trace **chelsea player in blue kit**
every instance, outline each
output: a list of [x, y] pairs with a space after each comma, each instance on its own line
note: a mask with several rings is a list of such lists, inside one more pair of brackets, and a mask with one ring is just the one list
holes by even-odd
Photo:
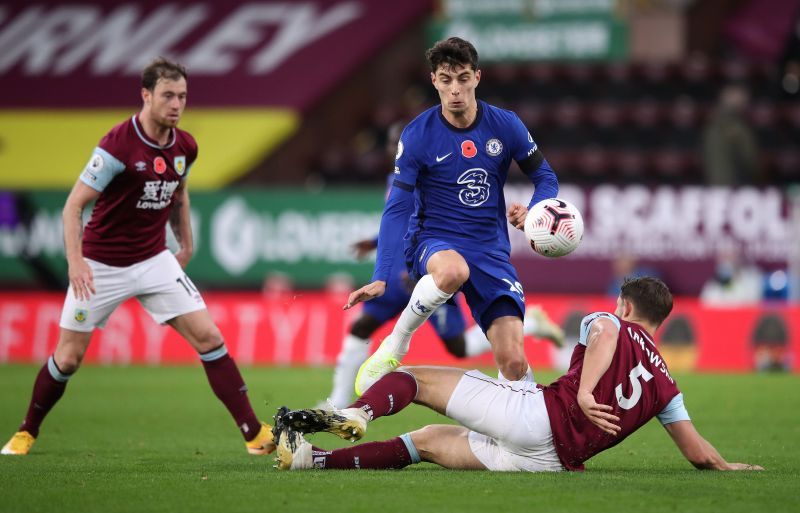
[[351, 294], [344, 309], [385, 294], [394, 255], [402, 250], [411, 276], [419, 279], [392, 332], [359, 370], [354, 388], [359, 395], [384, 375], [394, 370], [407, 352], [412, 335], [430, 315], [460, 289], [464, 294], [473, 317], [490, 341], [501, 379], [522, 380], [531, 374], [523, 346], [524, 295], [515, 270], [510, 262], [510, 246], [506, 222], [521, 230], [529, 208], [521, 204], [513, 204], [506, 208], [503, 190], [512, 158], [533, 183], [535, 191], [529, 206], [558, 194], [557, 178], [537, 147], [531, 135], [516, 114], [477, 100], [474, 93], [482, 75], [477, 66], [478, 56], [473, 44], [454, 37], [435, 44], [426, 54], [431, 70], [431, 80], [439, 95], [441, 103], [421, 114], [406, 127], [398, 144], [394, 182], [383, 213], [379, 234], [377, 260], [372, 282]]
[[[352, 324], [348, 333], [343, 340], [334, 371], [333, 384], [327, 403], [321, 402], [320, 407], [326, 409], [330, 406], [341, 409], [351, 404], [355, 380], [359, 368], [369, 355], [370, 338], [381, 326], [401, 313], [409, 301], [415, 282], [409, 277], [403, 252], [399, 250], [395, 255], [385, 294], [365, 303], [362, 311]], [[456, 297], [439, 307], [428, 320], [449, 353], [458, 358], [467, 358], [491, 351], [491, 345], [478, 324], [467, 327], [461, 308], [463, 301]], [[551, 340], [558, 348], [563, 344], [563, 330], [549, 318], [546, 312], [538, 304], [527, 308], [524, 324], [524, 334], [538, 338]], [[387, 133], [386, 155], [394, 159], [404, 124], [398, 123], [391, 125]], [[377, 238], [356, 241], [352, 246], [358, 259], [362, 259], [377, 247]], [[387, 197], [391, 189], [394, 178], [393, 172], [388, 178]]]

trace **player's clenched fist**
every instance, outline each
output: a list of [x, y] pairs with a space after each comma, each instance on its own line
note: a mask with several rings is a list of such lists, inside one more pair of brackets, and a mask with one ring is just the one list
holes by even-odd
[[513, 225], [516, 229], [523, 230], [524, 228], [524, 222], [528, 212], [528, 209], [523, 205], [519, 203], [514, 203], [509, 206], [507, 212], [507, 216], [509, 223]]

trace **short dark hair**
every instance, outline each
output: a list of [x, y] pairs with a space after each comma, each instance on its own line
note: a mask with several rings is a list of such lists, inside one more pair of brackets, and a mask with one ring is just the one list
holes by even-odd
[[459, 66], [468, 67], [473, 70], [477, 70], [478, 60], [478, 53], [474, 46], [469, 42], [463, 39], [456, 37], [450, 37], [450, 38], [436, 42], [433, 47], [427, 50], [425, 54], [430, 66], [431, 71], [435, 73], [438, 68], [443, 65], [447, 68], [454, 68]]
[[645, 320], [654, 323], [657, 327], [668, 317], [673, 307], [673, 298], [671, 292], [664, 282], [654, 277], [647, 276], [635, 278], [626, 278], [621, 287], [620, 297], [630, 301], [634, 306], [636, 313]]
[[162, 78], [172, 80], [178, 80], [182, 77], [188, 80], [186, 69], [181, 65], [164, 57], [159, 57], [154, 60], [142, 71], [141, 82], [142, 87], [151, 91], [155, 89], [156, 83]]

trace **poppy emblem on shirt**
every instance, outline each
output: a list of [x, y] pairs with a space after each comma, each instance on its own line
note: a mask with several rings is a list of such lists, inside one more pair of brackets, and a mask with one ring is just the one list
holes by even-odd
[[477, 153], [477, 148], [474, 142], [470, 140], [464, 140], [461, 145], [461, 151], [463, 156], [467, 158], [473, 158]]
[[162, 174], [166, 171], [167, 167], [166, 162], [163, 157], [158, 156], [154, 159], [153, 163], [155, 172], [158, 174]]
[[174, 168], [178, 174], [182, 176], [186, 169], [186, 156], [179, 156], [174, 158]]

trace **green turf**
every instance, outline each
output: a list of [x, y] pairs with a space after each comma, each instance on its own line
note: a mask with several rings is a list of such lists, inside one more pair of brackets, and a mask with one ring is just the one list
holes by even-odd
[[[318, 471], [279, 473], [272, 468], [272, 459], [247, 456], [232, 420], [210, 391], [201, 368], [194, 367], [124, 368], [86, 367], [71, 381], [68, 392], [48, 418], [34, 450], [28, 457], [0, 457], [0, 512], [122, 512], [177, 511], [230, 513], [303, 511], [307, 512], [474, 511], [500, 512], [545, 511], [619, 512], [630, 511], [709, 512], [800, 511], [796, 497], [799, 485], [797, 466], [800, 462], [800, 377], [780, 375], [697, 375], [677, 376], [697, 428], [730, 460], [763, 464], [768, 470], [762, 473], [720, 473], [695, 471], [684, 459], [655, 421], [618, 446], [588, 462], [586, 473], [516, 474], [447, 471], [427, 464], [396, 471]], [[293, 369], [243, 368], [257, 414], [266, 419], [283, 403], [296, 408], [311, 406], [327, 392], [330, 369]], [[36, 367], [0, 366], [0, 435], [4, 439], [15, 430], [26, 408]], [[391, 437], [443, 418], [420, 407], [411, 406], [399, 414], [371, 424], [367, 441]], [[313, 440], [326, 449], [347, 443], [322, 433]], [[543, 382], [553, 375], [539, 374]]]

